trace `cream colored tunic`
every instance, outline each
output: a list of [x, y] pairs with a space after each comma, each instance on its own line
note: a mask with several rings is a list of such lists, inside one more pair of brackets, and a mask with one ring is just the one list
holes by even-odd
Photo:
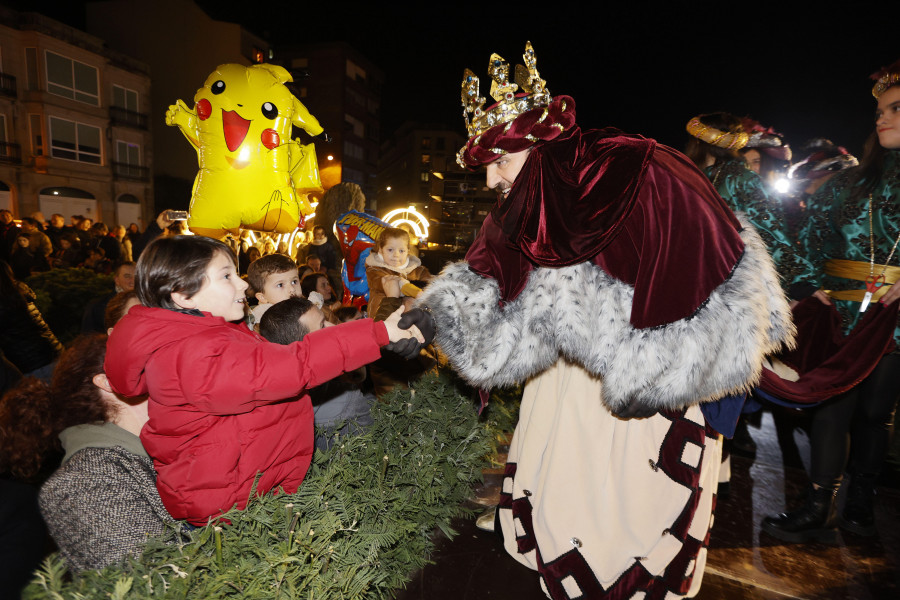
[[511, 445], [501, 498], [500, 518], [506, 550], [521, 563], [540, 572], [542, 589], [552, 598], [643, 597], [642, 591], [655, 597], [677, 598], [698, 593], [705, 562], [721, 453], [719, 438], [705, 432], [704, 419], [698, 405], [684, 410], [682, 416], [670, 418], [659, 414], [647, 419], [620, 420], [612, 415], [601, 402], [602, 382], [581, 368], [562, 359], [527, 383], [521, 406], [520, 418]]

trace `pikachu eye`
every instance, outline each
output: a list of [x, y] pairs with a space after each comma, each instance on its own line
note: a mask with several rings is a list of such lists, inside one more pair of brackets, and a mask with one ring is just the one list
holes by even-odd
[[224, 81], [218, 80], [211, 86], [211, 90], [213, 94], [217, 95], [223, 93], [226, 87]]
[[273, 120], [277, 117], [278, 111], [275, 105], [270, 102], [266, 102], [262, 104], [261, 111], [264, 117], [268, 119]]

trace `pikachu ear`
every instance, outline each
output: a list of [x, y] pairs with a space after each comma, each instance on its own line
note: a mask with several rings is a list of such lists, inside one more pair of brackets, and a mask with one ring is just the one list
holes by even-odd
[[253, 65], [253, 68], [260, 69], [265, 71], [275, 78], [278, 83], [282, 84], [286, 82], [292, 82], [293, 80], [289, 72], [282, 66], [264, 63]]
[[317, 119], [310, 114], [308, 110], [296, 97], [293, 97], [293, 109], [292, 124], [302, 129], [312, 136], [316, 136], [322, 133], [324, 129], [319, 123]]

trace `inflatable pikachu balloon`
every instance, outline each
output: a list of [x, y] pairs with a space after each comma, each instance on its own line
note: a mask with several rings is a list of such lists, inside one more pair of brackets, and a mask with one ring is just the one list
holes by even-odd
[[294, 231], [302, 217], [313, 212], [307, 200], [307, 193], [322, 190], [313, 143], [305, 146], [290, 138], [292, 126], [298, 126], [314, 137], [324, 130], [300, 101], [295, 98], [283, 83], [293, 81], [287, 70], [277, 65], [258, 64], [247, 67], [239, 64], [226, 64], [218, 67], [195, 94], [193, 112], [179, 99], [166, 113], [166, 125], [177, 126], [198, 152], [199, 170], [193, 187], [188, 225], [195, 234], [218, 238], [229, 232], [238, 235], [241, 228], [266, 232], [285, 233]]

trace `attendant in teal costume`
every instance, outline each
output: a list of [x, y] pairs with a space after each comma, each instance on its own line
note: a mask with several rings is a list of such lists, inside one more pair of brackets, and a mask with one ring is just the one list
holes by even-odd
[[684, 152], [708, 177], [719, 194], [735, 213], [742, 213], [758, 231], [765, 242], [785, 285], [801, 273], [808, 270], [808, 264], [795, 252], [791, 243], [781, 206], [769, 197], [759, 176], [748, 168], [745, 160], [737, 152], [751, 144], [773, 143], [760, 132], [747, 132], [741, 119], [725, 112], [701, 115], [688, 122], [687, 129], [692, 136]]
[[[900, 61], [875, 76], [877, 82], [872, 94], [877, 98], [876, 129], [867, 143], [864, 156], [859, 167], [839, 173], [812, 197], [809, 208], [810, 218], [800, 235], [801, 246], [809, 258], [810, 269], [794, 278], [794, 290], [804, 286], [824, 303], [831, 303], [834, 298], [848, 330], [859, 320], [865, 285], [861, 280], [871, 273], [877, 277], [883, 273], [888, 284], [898, 280], [896, 245], [900, 238], [900, 65]], [[871, 374], [851, 391], [835, 397], [812, 409], [810, 491], [805, 505], [798, 510], [764, 518], [763, 531], [781, 539], [794, 542], [829, 541], [836, 538], [836, 526], [861, 535], [874, 535], [876, 531], [873, 507], [876, 481], [889, 446], [893, 417], [900, 391], [900, 351], [882, 357]], [[840, 518], [836, 518], [835, 499], [845, 467], [851, 478], [846, 503]], [[886, 285], [871, 300], [891, 304], [900, 299], [900, 285]], [[845, 267], [844, 273], [857, 279], [835, 277], [838, 265]], [[899, 327], [895, 332], [895, 340], [900, 341]]]

